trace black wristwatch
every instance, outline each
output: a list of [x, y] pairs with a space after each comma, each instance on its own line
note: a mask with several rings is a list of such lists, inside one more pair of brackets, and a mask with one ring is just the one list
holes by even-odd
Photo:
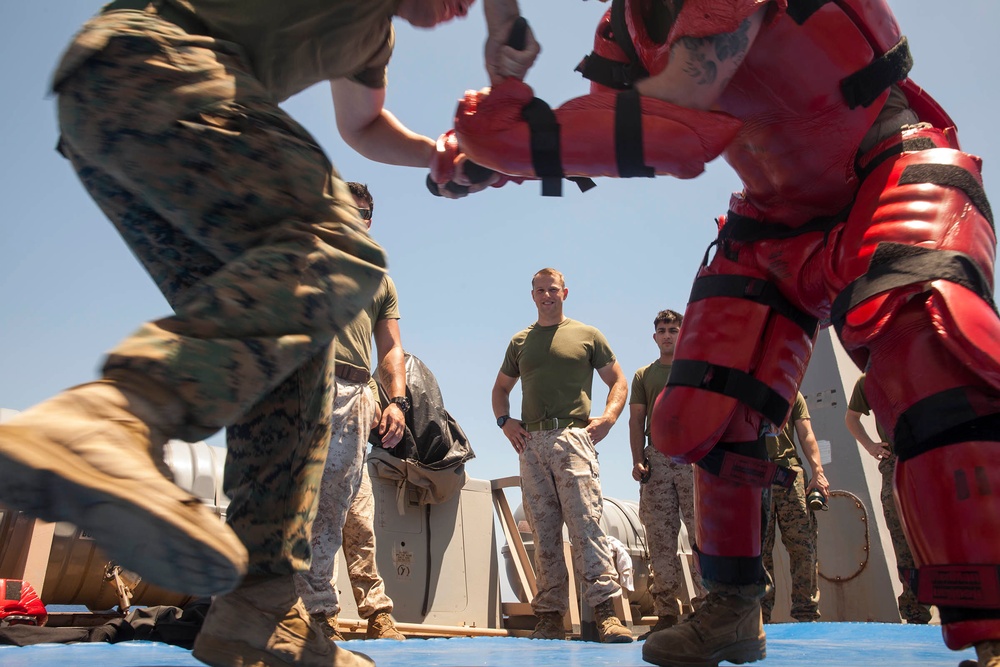
[[403, 413], [409, 412], [411, 405], [410, 400], [405, 396], [400, 396], [389, 399], [389, 402], [397, 405]]
[[503, 415], [497, 418], [497, 425], [501, 428], [503, 428], [505, 424], [510, 418], [509, 414], [507, 415]]

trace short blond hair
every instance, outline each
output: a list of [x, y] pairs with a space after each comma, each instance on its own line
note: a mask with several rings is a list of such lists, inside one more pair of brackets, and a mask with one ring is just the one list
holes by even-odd
[[535, 282], [536, 279], [541, 276], [549, 276], [559, 281], [561, 286], [565, 288], [565, 283], [564, 274], [553, 268], [543, 268], [534, 274], [531, 281], [532, 288], [534, 288]]

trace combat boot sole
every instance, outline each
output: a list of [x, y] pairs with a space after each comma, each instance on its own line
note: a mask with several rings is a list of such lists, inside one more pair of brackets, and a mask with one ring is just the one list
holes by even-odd
[[[0, 504], [51, 522], [68, 521], [93, 538], [109, 558], [161, 588], [202, 596], [233, 590], [246, 571], [247, 553], [241, 542], [210, 509], [167, 479], [152, 460], [133, 424], [101, 417], [102, 405], [89, 412], [86, 399], [65, 401], [65, 393], [0, 425]], [[56, 404], [52, 414], [32, 414], [48, 404]]]
[[720, 662], [726, 661], [736, 664], [744, 664], [758, 661], [766, 658], [766, 638], [742, 640], [721, 648], [707, 656], [677, 656], [664, 649], [651, 646], [647, 643], [643, 646], [642, 655], [643, 660], [662, 667], [718, 667]]

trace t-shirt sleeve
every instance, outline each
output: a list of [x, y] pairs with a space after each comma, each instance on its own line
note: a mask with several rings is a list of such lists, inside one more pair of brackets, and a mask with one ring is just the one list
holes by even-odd
[[634, 376], [631, 385], [629, 403], [632, 404], [640, 404], [644, 406], [647, 404], [645, 388], [642, 381], [642, 370], [638, 370]]
[[390, 22], [387, 27], [387, 31], [385, 41], [382, 47], [370, 61], [360, 70], [352, 74], [348, 78], [368, 88], [385, 88], [387, 84], [387, 69], [394, 47], [394, 31]]
[[792, 417], [790, 421], [793, 422], [806, 419], [811, 419], [807, 404], [803, 395], [799, 392], [797, 395], [792, 411]]
[[385, 292], [384, 297], [381, 301], [375, 320], [376, 322], [388, 319], [400, 319], [400, 315], [398, 307], [398, 294], [394, 283], [388, 275], [385, 275], [383, 279], [385, 282]]
[[600, 369], [616, 361], [615, 356], [605, 336], [598, 330], [594, 329], [594, 346], [592, 362], [592, 366], [596, 369]]
[[507, 348], [500, 370], [500, 372], [510, 377], [520, 377], [518, 358], [518, 351], [513, 339]]
[[865, 393], [864, 386], [866, 377], [862, 376], [856, 383], [849, 401], [848, 408], [852, 411], [867, 415], [869, 414], [870, 410]]

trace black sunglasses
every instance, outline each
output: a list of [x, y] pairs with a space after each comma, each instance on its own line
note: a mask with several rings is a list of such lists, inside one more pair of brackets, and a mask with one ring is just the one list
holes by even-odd
[[361, 219], [366, 221], [371, 219], [372, 215], [372, 210], [364, 208], [357, 208], [358, 213]]

